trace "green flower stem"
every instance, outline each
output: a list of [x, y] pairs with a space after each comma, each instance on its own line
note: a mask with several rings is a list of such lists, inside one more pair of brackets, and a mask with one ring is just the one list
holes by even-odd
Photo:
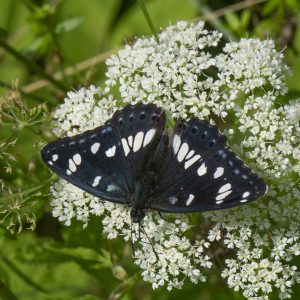
[[159, 40], [159, 39], [158, 35], [151, 18], [145, 5], [143, 0], [137, 0], [145, 17], [148, 24], [154, 36], [157, 43], [161, 42]]
[[224, 37], [227, 41], [236, 41], [237, 39], [233, 33], [226, 29], [216, 16], [209, 6], [204, 4], [203, 1], [194, 1], [194, 2], [198, 8], [198, 11], [203, 15], [208, 16], [207, 21], [212, 27], [218, 30], [223, 33]]
[[40, 66], [33, 62], [29, 60], [4, 41], [3, 39], [0, 39], [0, 47], [1, 47], [9, 53], [35, 73], [39, 75], [50, 82], [59, 89], [66, 92], [68, 89], [60, 82], [56, 80], [51, 76], [44, 71]]

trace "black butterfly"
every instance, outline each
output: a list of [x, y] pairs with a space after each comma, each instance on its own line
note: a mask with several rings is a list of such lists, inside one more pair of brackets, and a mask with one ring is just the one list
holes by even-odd
[[140, 223], [144, 217], [147, 210], [151, 209], [159, 212], [182, 213], [224, 209], [247, 203], [256, 199], [266, 193], [267, 187], [261, 178], [247, 167], [226, 145], [226, 137], [220, 134], [217, 128], [206, 121], [193, 118], [188, 121], [178, 120], [175, 125], [171, 139], [166, 133], [166, 123], [164, 111], [155, 105], [139, 103], [135, 105], [129, 105], [114, 114], [112, 118], [102, 126], [75, 136], [57, 139], [43, 147], [41, 153], [43, 159], [50, 169], [69, 182], [89, 193], [105, 200], [128, 205], [131, 207], [131, 217], [133, 222]]

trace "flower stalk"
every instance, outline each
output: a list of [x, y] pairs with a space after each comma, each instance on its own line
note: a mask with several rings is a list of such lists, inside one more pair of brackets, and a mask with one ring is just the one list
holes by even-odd
[[155, 39], [158, 44], [159, 44], [159, 37], [152, 20], [144, 2], [144, 0], [137, 0], [143, 13], [148, 24]]

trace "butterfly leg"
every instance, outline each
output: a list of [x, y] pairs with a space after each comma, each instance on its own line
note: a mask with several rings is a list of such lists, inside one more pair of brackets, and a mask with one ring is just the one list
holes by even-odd
[[133, 235], [134, 234], [136, 233], [133, 231], [132, 225], [132, 221], [130, 225], [131, 235], [131, 244], [133, 257], [136, 258], [136, 254], [134, 242]]
[[143, 226], [141, 226], [140, 222], [139, 225], [139, 232], [140, 230], [141, 229], [147, 238], [152, 248], [153, 252], [154, 253], [156, 258], [156, 262], [155, 263], [159, 261], [159, 257], [157, 253], [151, 240], [144, 229]]

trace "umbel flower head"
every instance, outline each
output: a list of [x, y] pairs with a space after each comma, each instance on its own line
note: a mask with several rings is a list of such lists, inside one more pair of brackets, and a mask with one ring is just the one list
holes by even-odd
[[[284, 80], [288, 69], [282, 60], [283, 54], [277, 51], [272, 40], [243, 39], [238, 42], [231, 42], [220, 48], [221, 36], [220, 32], [204, 30], [204, 23], [191, 24], [180, 22], [160, 32], [158, 45], [153, 37], [137, 40], [132, 46], [128, 45], [107, 60], [107, 78], [104, 89], [92, 86], [87, 89], [82, 88], [77, 92], [69, 92], [65, 102], [55, 112], [56, 125], [55, 134], [71, 136], [103, 124], [118, 108], [117, 103], [124, 105], [137, 102], [154, 103], [163, 108], [173, 117], [189, 118], [195, 116], [217, 124], [228, 137], [230, 145], [254, 169], [265, 179], [269, 186], [268, 195], [252, 204], [224, 211], [202, 213], [192, 225], [189, 217], [176, 215], [173, 222], [166, 221], [155, 213], [148, 212], [142, 225], [160, 257], [158, 262], [144, 232], [138, 242], [138, 227], [131, 229], [129, 209], [125, 206], [103, 201], [61, 180], [52, 186], [53, 200], [53, 215], [68, 226], [73, 219], [81, 220], [86, 227], [91, 215], [102, 217], [103, 232], [109, 240], [121, 236], [127, 241], [131, 239], [139, 245], [133, 261], [141, 268], [144, 280], [149, 281], [153, 287], [165, 286], [169, 289], [182, 287], [184, 281], [188, 279], [195, 283], [206, 280], [203, 271], [214, 266], [216, 249], [230, 251], [230, 258], [223, 259], [225, 267], [220, 273], [234, 290], [241, 290], [247, 299], [267, 299], [271, 292], [277, 291], [280, 299], [289, 298], [292, 285], [300, 281], [299, 271], [294, 264], [294, 258], [300, 254], [299, 230], [300, 202], [299, 176], [300, 172], [300, 155], [299, 140], [300, 136], [299, 117], [300, 100], [294, 100], [281, 107], [275, 100], [288, 92]], [[187, 235], [192, 226], [196, 231], [191, 242]], [[112, 95], [113, 90], [119, 92]]]

